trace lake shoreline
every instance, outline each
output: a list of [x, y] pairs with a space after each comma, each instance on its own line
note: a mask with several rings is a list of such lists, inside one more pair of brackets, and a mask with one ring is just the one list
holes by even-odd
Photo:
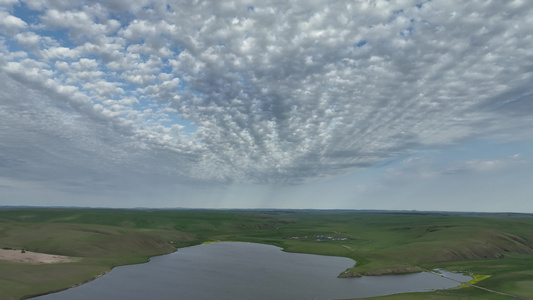
[[[295, 262], [295, 265], [290, 267], [289, 269], [294, 267], [299, 268], [302, 266], [308, 267], [313, 265], [312, 261], [319, 260], [323, 260], [327, 261], [329, 260], [336, 261], [340, 262], [339, 259], [343, 261], [342, 264], [350, 263], [350, 261], [353, 263], [352, 259], [344, 257], [327, 256], [314, 254], [304, 253], [299, 253], [287, 252], [282, 248], [274, 245], [262, 243], [239, 242], [235, 241], [233, 242], [223, 241], [225, 242], [216, 243], [217, 245], [209, 245], [213, 242], [209, 242], [189, 247], [180, 248], [180, 250], [185, 249], [187, 250], [183, 252], [185, 256], [193, 254], [194, 260], [203, 260], [194, 255], [196, 255], [199, 253], [207, 253], [204, 251], [214, 251], [218, 254], [215, 256], [222, 255], [221, 260], [231, 260], [239, 263], [236, 264], [244, 264], [246, 265], [252, 262], [257, 262], [263, 259], [268, 262], [276, 264], [280, 262], [276, 261], [278, 256], [285, 257], [285, 259], [289, 258], [290, 259], [283, 264], [285, 265], [289, 265], [300, 258], [305, 258], [307, 262], [303, 264]], [[372, 290], [371, 294], [376, 296], [387, 295], [400, 294], [410, 292], [413, 290], [405, 290], [405, 288], [409, 289], [413, 289], [413, 288], [417, 291], [425, 291], [431, 289], [436, 289], [434, 283], [424, 287], [425, 284], [432, 281], [427, 281], [428, 275], [419, 275], [423, 277], [415, 277], [418, 278], [426, 278], [422, 280], [425, 283], [418, 283], [411, 287], [407, 283], [407, 287], [402, 287], [406, 284], [393, 284], [395, 282], [407, 282], [407, 277], [403, 277], [403, 275], [409, 275], [407, 274], [402, 274], [384, 275], [382, 276], [378, 275], [374, 275], [358, 276], [364, 281], [350, 282], [352, 283], [343, 280], [337, 281], [339, 276], [332, 275], [331, 271], [321, 270], [322, 269], [309, 272], [303, 274], [324, 273], [319, 275], [320, 276], [329, 278], [322, 282], [328, 282], [332, 281], [337, 283], [332, 285], [330, 284], [323, 283], [329, 286], [339, 286], [336, 288], [331, 288], [334, 292], [330, 295], [333, 297], [337, 297], [343, 294], [350, 293], [351, 289], [344, 289], [355, 284], [355, 286], [361, 286], [361, 284], [365, 285], [365, 282], [372, 282], [375, 280], [379, 280], [375, 282], [387, 282], [392, 284], [383, 284], [379, 286], [386, 286], [390, 289], [382, 291], [381, 288], [378, 290], [374, 290], [373, 291], [371, 287], [370, 290], [365, 292], [363, 289], [362, 293], [368, 293]], [[130, 274], [130, 272], [136, 273], [157, 274], [157, 276], [162, 276], [159, 271], [154, 271], [153, 266], [151, 269], [149, 264], [145, 267], [140, 267], [143, 269], [130, 269], [132, 268], [125, 269], [121, 269], [119, 273], [115, 274], [105, 282], [99, 282], [96, 286], [104, 286], [96, 289], [99, 290], [108, 290], [109, 287], [113, 288], [116, 286], [111, 283], [116, 281], [117, 276], [123, 276], [125, 272], [126, 274]], [[228, 275], [220, 277], [219, 279], [224, 280], [223, 278], [228, 277], [233, 277], [234, 274], [249, 274], [244, 276], [244, 278], [252, 277], [253, 278], [262, 278], [262, 276], [266, 276], [268, 278], [273, 277], [273, 273], [269, 276], [260, 274], [259, 273], [252, 271], [256, 269], [242, 270], [238, 269], [232, 270]], [[172, 256], [164, 257], [177, 251], [169, 253], [152, 257], [148, 261], [148, 263], [152, 263], [152, 258], [161, 257], [164, 262], [163, 264], [160, 260], [153, 262], [156, 264], [161, 264], [166, 268], [181, 258], [182, 257]], [[86, 282], [74, 285], [66, 289], [61, 290], [38, 295], [31, 295], [33, 296], [22, 298], [27, 299], [56, 293], [71, 289], [82, 285], [92, 281], [105, 275], [115, 268], [114, 267], [104, 273], [100, 274], [91, 280]], [[213, 270], [208, 272], [209, 274], [223, 272], [221, 273], [227, 272], [226, 268], [213, 266], [212, 262], [208, 263], [209, 267], [214, 268]], [[190, 272], [185, 276], [189, 277], [190, 276], [194, 277], [195, 270], [200, 270], [204, 268], [197, 268], [195, 267], [191, 268], [186, 265], [180, 265], [181, 267], [177, 269], [184, 268]], [[230, 256], [226, 256], [229, 254], [224, 254], [227, 249], [230, 249], [235, 248], [241, 249], [240, 255], [232, 254]], [[200, 295], [196, 296], [195, 288], [191, 289], [185, 288], [188, 292], [193, 293], [192, 299], [206, 299]], [[261, 256], [261, 259], [258, 257], [255, 259], [250, 260], [249, 255], [256, 255], [257, 251], [264, 254], [267, 253], [271, 253], [265, 257]], [[291, 275], [283, 282], [291, 282], [292, 279], [288, 278], [306, 278], [306, 282], [309, 280], [308, 275], [302, 276], [298, 275], [295, 276]], [[165, 289], [162, 287], [157, 287], [158, 282], [155, 287], [149, 282], [145, 284], [151, 285], [151, 289], [161, 290]], [[167, 278], [172, 278], [178, 282], [179, 282], [182, 275], [175, 277], [171, 275]], [[275, 272], [282, 272], [278, 274], [286, 274], [282, 276], [287, 276], [286, 271], [275, 269], [274, 273]], [[445, 289], [447, 289], [451, 286], [449, 283], [443, 284], [447, 281], [443, 281], [442, 285], [446, 285]], [[301, 288], [295, 288], [295, 290], [300, 292], [306, 290]], [[123, 265], [123, 267], [130, 267], [139, 264], [131, 264], [129, 265]], [[132, 282], [131, 284], [134, 286], [140, 286], [139, 283]], [[290, 299], [286, 295], [282, 294], [282, 299]], [[358, 292], [353, 292], [355, 297], [359, 297]], [[401, 291], [394, 292], [399, 286]], [[64, 296], [59, 296], [58, 299], [65, 299]], [[274, 254], [273, 258], [268, 258], [268, 256]], [[234, 284], [230, 284], [227, 286], [239, 286]], [[87, 287], [84, 291], [91, 291], [91, 288], [87, 289]], [[259, 268], [263, 273], [266, 269]], [[201, 248], [192, 249], [192, 248], [200, 246]], [[213, 246], [216, 247], [217, 251], [213, 250]], [[134, 278], [140, 277], [139, 275], [135, 275]], [[330, 265], [330, 263], [327, 263], [323, 266]], [[262, 290], [267, 287], [261, 286]], [[207, 257], [211, 257], [214, 255], [211, 254]], [[129, 279], [122, 279], [122, 282]], [[221, 299], [230, 299], [222, 297]], [[316, 284], [312, 286], [320, 285], [321, 284]], [[322, 295], [323, 298], [328, 296]], [[215, 282], [215, 290], [217, 284]], [[89, 294], [91, 297], [95, 295]], [[396, 275], [401, 275], [397, 278]], [[366, 297], [367, 294], [362, 294]], [[273, 272], [267, 270], [266, 272]], [[207, 247], [201, 247], [203, 246], [209, 246]], [[245, 260], [242, 263], [241, 260]], [[386, 271], [390, 273], [390, 270]], [[191, 270], [194, 273], [190, 273]], [[232, 274], [231, 276], [227, 276], [230, 274]], [[72, 293], [67, 295], [73, 295]], [[273, 297], [279, 297], [274, 295]], [[345, 288], [340, 288], [342, 286]], [[297, 281], [301, 281], [300, 279]], [[107, 284], [107, 288], [105, 288]], [[307, 291], [303, 292], [306, 293]]]
[[64, 288], [43, 293], [35, 294], [27, 296], [23, 296], [19, 299], [23, 300], [30, 299], [38, 297], [52, 294], [57, 293], [64, 291], [81, 286], [82, 285], [89, 283], [99, 278], [108, 274], [116, 268], [119, 267], [126, 266], [130, 266], [142, 264], [149, 263], [152, 258], [160, 256], [168, 255], [174, 253], [178, 251], [178, 248], [175, 248], [175, 250], [171, 252], [152, 256], [149, 257], [146, 261], [137, 263], [118, 265], [112, 267], [101, 273], [96, 275], [92, 278], [79, 283], [74, 284], [65, 288]]

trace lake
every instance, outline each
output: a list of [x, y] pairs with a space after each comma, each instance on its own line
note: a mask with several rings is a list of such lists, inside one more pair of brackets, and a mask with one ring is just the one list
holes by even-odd
[[[398, 293], [444, 289], [457, 286], [458, 282], [430, 273], [424, 273], [401, 275], [373, 276], [358, 278], [346, 278], [340, 279], [336, 276], [356, 263], [348, 258], [282, 252], [278, 247], [260, 244], [236, 242], [218, 242], [183, 248], [172, 254], [152, 258], [149, 263], [117, 267], [107, 274], [91, 282], [61, 292], [32, 298], [40, 300], [98, 299], [102, 300], [131, 299], [284, 299], [340, 299], [377, 296]], [[447, 273], [445, 275], [461, 281], [469, 281], [470, 277], [459, 274]]]

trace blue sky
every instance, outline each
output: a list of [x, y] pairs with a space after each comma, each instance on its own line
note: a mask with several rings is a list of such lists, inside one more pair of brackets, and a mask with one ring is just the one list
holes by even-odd
[[289, 1], [280, 6], [275, 0], [256, 3], [249, 1], [163, 1], [157, 0], [117, 1], [0, 0], [0, 204], [126, 207], [307, 208], [533, 212], [531, 201], [533, 130], [533, 68], [533, 5], [525, 1], [360, 1]]

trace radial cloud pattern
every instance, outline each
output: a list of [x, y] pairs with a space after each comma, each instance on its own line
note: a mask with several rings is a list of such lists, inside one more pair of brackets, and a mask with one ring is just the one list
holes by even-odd
[[0, 178], [23, 182], [63, 182], [66, 186], [104, 184], [120, 177], [135, 176], [195, 184], [210, 183], [296, 184], [320, 177], [345, 174], [379, 164], [398, 156], [474, 138], [494, 137], [503, 140], [532, 138], [528, 128], [533, 122], [533, 4], [528, 1], [242, 1], [0, 0]]

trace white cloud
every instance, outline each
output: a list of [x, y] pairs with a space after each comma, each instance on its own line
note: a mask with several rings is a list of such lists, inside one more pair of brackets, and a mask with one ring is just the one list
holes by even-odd
[[[80, 42], [85, 42], [88, 40], [97, 40], [106, 35], [114, 33], [120, 26], [120, 22], [113, 19], [107, 19], [107, 12], [102, 12], [100, 6], [95, 6], [91, 7], [83, 6], [88, 11], [75, 11], [66, 11], [58, 9], [47, 9], [41, 18], [43, 26], [50, 29], [69, 29], [69, 37], [73, 40]], [[94, 19], [99, 19], [97, 24]]]
[[19, 44], [33, 50], [39, 48], [39, 43], [41, 39], [40, 36], [32, 32], [25, 32], [16, 35], [15, 38]]
[[5, 6], [10, 6], [14, 4], [20, 2], [17, 0], [0, 0], [0, 5]]
[[26, 22], [25, 22], [21, 19], [6, 12], [2, 11], [0, 11], [0, 31], [4, 34], [13, 34], [18, 32], [23, 29], [24, 29], [28, 26]]
[[42, 51], [42, 54], [44, 58], [48, 60], [65, 59], [71, 59], [78, 58], [80, 54], [76, 49], [72, 49], [67, 47], [50, 47]]
[[73, 0], [69, 1], [59, 0], [20, 0], [27, 5], [29, 9], [34, 10], [40, 11], [44, 10], [48, 8], [53, 9], [63, 10], [72, 9], [83, 4], [84, 0]]
[[[533, 6], [527, 2], [426, 2], [421, 5], [415, 1], [354, 3], [347, 1], [300, 1], [251, 3], [246, 1], [190, 2], [137, 1], [126, 5], [123, 1], [44, 1], [25, 1], [29, 8], [38, 10], [37, 23], [30, 26], [16, 16], [0, 12], [6, 39], [0, 61], [4, 78], [2, 110], [35, 115], [34, 124], [53, 124], [42, 134], [54, 137], [40, 144], [49, 153], [64, 144], [66, 159], [62, 166], [75, 162], [99, 174], [109, 171], [107, 167], [95, 167], [94, 160], [111, 160], [118, 170], [140, 169], [147, 173], [166, 174], [180, 179], [292, 184], [323, 176], [343, 174], [368, 167], [405, 153], [412, 153], [423, 147], [434, 147], [490, 137], [500, 139], [530, 139], [532, 81], [533, 37], [529, 32], [533, 25]], [[24, 136], [24, 122], [11, 119], [9, 125], [20, 129], [16, 134], [7, 133], [11, 145], [29, 146], [23, 140], [41, 139], [36, 135]], [[24, 108], [12, 103], [11, 86], [32, 91]], [[453, 169], [490, 170], [490, 161], [473, 160]], [[47, 116], [36, 113], [43, 108], [36, 95], [46, 98]], [[25, 57], [13, 54], [20, 48], [27, 52]], [[423, 168], [426, 176], [441, 176]], [[26, 152], [12, 150], [12, 158]]]
[[117, 94], [124, 94], [124, 90], [118, 86], [122, 84], [114, 82], [116, 83], [114, 83], [101, 80], [95, 83], [87, 83], [82, 87], [87, 90], [93, 90], [96, 95], [106, 97], [112, 97]]

